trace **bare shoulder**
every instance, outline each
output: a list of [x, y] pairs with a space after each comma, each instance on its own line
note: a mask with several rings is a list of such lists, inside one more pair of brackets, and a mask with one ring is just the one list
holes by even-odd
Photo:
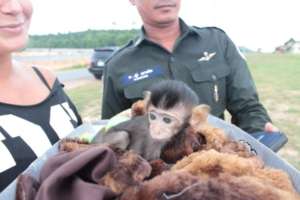
[[54, 73], [47, 69], [39, 67], [36, 68], [42, 73], [42, 74], [46, 80], [49, 86], [52, 88], [56, 79], [56, 75], [55, 77]]

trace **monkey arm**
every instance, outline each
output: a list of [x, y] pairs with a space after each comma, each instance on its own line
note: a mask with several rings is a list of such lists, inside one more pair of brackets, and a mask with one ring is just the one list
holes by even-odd
[[93, 139], [92, 143], [104, 143], [109, 145], [110, 146], [122, 149], [122, 150], [126, 150], [128, 148], [130, 141], [129, 135], [128, 132], [122, 130], [120, 131], [116, 131], [105, 133], [98, 133], [94, 139]]

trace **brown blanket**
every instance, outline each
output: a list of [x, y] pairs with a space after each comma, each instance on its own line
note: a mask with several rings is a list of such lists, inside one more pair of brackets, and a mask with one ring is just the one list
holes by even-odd
[[114, 199], [115, 195], [109, 188], [97, 184], [102, 177], [117, 164], [117, 159], [113, 151], [108, 148], [97, 147], [71, 152], [62, 152], [49, 159], [45, 164], [41, 171], [39, 183], [27, 175], [21, 175], [18, 180], [16, 200], [86, 200], [88, 199], [101, 200]]

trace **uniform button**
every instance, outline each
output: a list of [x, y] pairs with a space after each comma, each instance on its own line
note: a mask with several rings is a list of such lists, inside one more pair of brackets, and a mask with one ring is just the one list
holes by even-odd
[[176, 61], [175, 60], [175, 59], [172, 55], [170, 58], [171, 63], [172, 62]]

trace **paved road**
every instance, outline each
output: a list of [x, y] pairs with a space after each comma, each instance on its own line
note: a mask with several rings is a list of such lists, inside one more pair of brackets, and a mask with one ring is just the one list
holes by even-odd
[[74, 80], [84, 79], [89, 80], [94, 79], [94, 78], [90, 72], [86, 69], [75, 69], [77, 70], [72, 70], [57, 72], [56, 74], [58, 78], [61, 82], [76, 81]]

